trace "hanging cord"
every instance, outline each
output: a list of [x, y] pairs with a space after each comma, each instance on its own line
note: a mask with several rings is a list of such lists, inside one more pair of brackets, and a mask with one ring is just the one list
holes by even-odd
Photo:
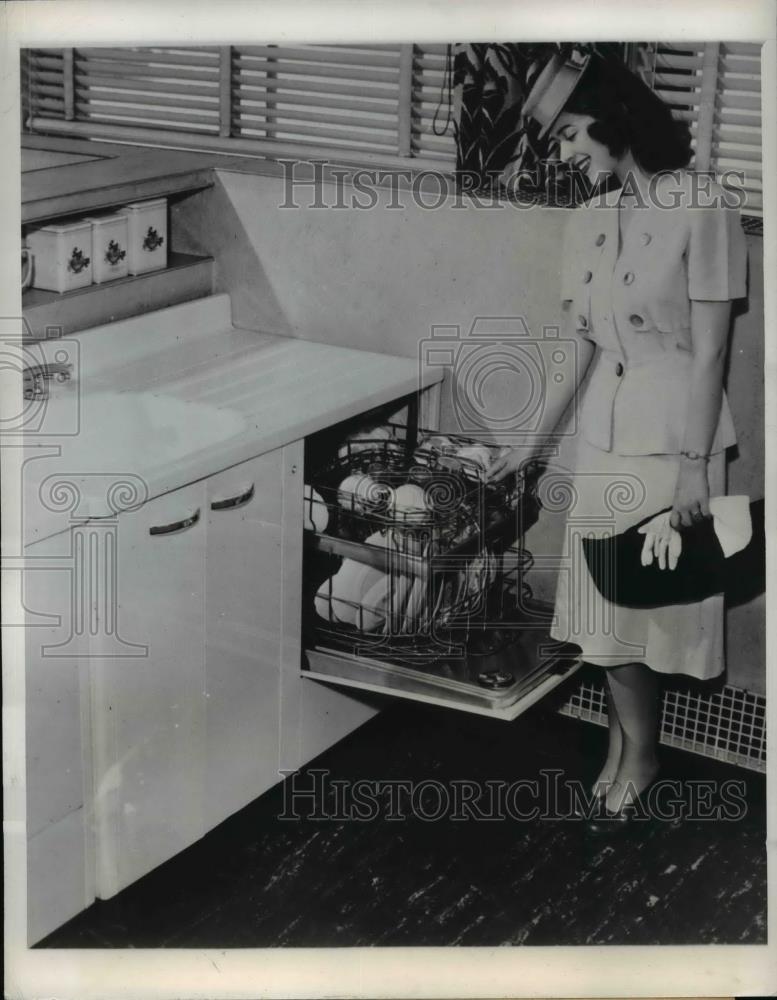
[[651, 90], [655, 91], [655, 82], [657, 70], [658, 52], [658, 42], [654, 42], [652, 45], [652, 55], [651, 78], [650, 84]]
[[[446, 61], [439, 101], [435, 110], [432, 122], [432, 131], [435, 136], [443, 136], [447, 134], [452, 118], [452, 44], [446, 45]], [[443, 127], [440, 131], [438, 123], [438, 116], [442, 110], [443, 104], [447, 104], [447, 110], [445, 122]]]

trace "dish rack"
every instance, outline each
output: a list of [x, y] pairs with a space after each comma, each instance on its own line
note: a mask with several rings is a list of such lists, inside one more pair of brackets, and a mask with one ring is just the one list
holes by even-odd
[[486, 483], [483, 474], [500, 449], [460, 435], [443, 435], [387, 421], [376, 428], [358, 431], [334, 446], [328, 458], [308, 470], [304, 504], [306, 563], [304, 595], [305, 645], [361, 659], [367, 659], [497, 692], [517, 687], [514, 647], [526, 624], [547, 625], [547, 615], [534, 606], [525, 575], [533, 559], [522, 543], [523, 533], [536, 521], [539, 507], [535, 484], [539, 463], [531, 461], [499, 483]]

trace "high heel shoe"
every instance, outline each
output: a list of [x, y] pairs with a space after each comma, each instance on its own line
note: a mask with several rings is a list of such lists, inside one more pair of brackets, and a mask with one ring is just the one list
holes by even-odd
[[584, 800], [585, 806], [581, 807], [579, 800], [575, 801], [572, 810], [574, 816], [578, 819], [589, 821], [592, 817], [592, 813], [598, 815], [604, 807], [603, 804], [612, 782], [598, 781], [591, 787], [588, 797]]
[[615, 811], [610, 811], [603, 803], [603, 808], [595, 815], [589, 818], [586, 825], [588, 832], [594, 835], [610, 835], [617, 834], [636, 827], [645, 828], [651, 825], [655, 818], [648, 805], [651, 792], [660, 780], [657, 775], [637, 794], [631, 797]]

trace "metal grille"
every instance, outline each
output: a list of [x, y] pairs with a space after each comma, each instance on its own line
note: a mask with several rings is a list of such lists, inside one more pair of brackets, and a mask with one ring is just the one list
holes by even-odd
[[[662, 744], [765, 773], [766, 769], [766, 697], [726, 684], [720, 691], [710, 694], [701, 694], [691, 690], [669, 689], [664, 692], [660, 734]], [[607, 718], [604, 688], [601, 684], [584, 678], [560, 710], [561, 714], [606, 726]]]

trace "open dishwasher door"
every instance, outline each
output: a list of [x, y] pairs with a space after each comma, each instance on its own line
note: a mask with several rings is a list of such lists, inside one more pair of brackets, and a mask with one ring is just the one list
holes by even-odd
[[303, 674], [310, 679], [511, 720], [563, 683], [580, 667], [579, 647], [550, 639], [552, 608], [533, 599], [524, 575], [533, 560], [520, 541], [537, 516], [539, 504], [526, 473], [499, 484], [485, 484], [482, 477], [496, 450], [466, 438], [410, 431], [402, 425], [386, 424], [350, 436], [325, 463], [312, 463], [305, 494], [305, 552], [303, 602]]

